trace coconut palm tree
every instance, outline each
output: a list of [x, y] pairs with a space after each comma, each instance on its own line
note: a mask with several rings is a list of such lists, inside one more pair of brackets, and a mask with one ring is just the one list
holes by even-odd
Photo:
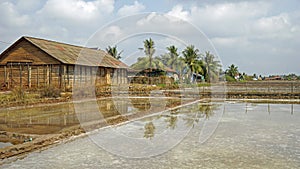
[[191, 46], [187, 46], [182, 53], [183, 54], [183, 58], [182, 60], [186, 63], [189, 68], [190, 71], [189, 80], [193, 74], [194, 73], [198, 74], [199, 73], [203, 73], [203, 70], [201, 65], [202, 63], [199, 59], [199, 50], [197, 49], [192, 45]]
[[179, 59], [178, 60], [179, 55], [177, 51], [179, 49], [177, 48], [173, 45], [172, 45], [168, 47], [167, 48], [168, 52], [169, 50], [168, 56], [169, 54], [169, 60], [167, 62], [167, 67], [168, 65], [171, 69], [175, 69], [177, 68]]
[[221, 65], [220, 66], [220, 61], [216, 60], [215, 56], [208, 51], [206, 51], [205, 54], [204, 58], [201, 60], [203, 60], [203, 64], [205, 71], [204, 76], [205, 74], [205, 80], [208, 82], [214, 81], [218, 79], [220, 71]]
[[238, 67], [233, 64], [231, 64], [226, 71], [226, 74], [233, 78], [235, 78], [236, 75], [239, 74]]
[[147, 56], [148, 56], [150, 64], [150, 72], [152, 68], [152, 57], [155, 52], [154, 46], [154, 42], [150, 37], [149, 40], [147, 38], [144, 42], [144, 51], [146, 55]]
[[[139, 57], [137, 60], [137, 62], [131, 65], [131, 68], [138, 70], [143, 70], [148, 67], [150, 67], [149, 57]], [[152, 59], [152, 63], [150, 64], [152, 64], [151, 68], [160, 69], [164, 70], [164, 65], [162, 61], [161, 62], [161, 58], [157, 57], [156, 57]]]
[[120, 58], [121, 60], [121, 53], [124, 51], [119, 52], [117, 51], [117, 47], [116, 46], [110, 47], [112, 46], [108, 46], [106, 49], [107, 53], [114, 57], [115, 58], [119, 60]]

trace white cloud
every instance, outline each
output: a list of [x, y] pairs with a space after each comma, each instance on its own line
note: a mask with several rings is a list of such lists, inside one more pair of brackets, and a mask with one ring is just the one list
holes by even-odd
[[276, 16], [264, 17], [263, 17], [254, 22], [253, 27], [253, 31], [255, 31], [259, 33], [268, 34], [276, 34], [278, 35], [280, 33], [289, 33], [292, 28], [291, 27], [290, 18], [289, 20], [289, 15], [285, 13], [283, 13]]
[[37, 13], [48, 16], [51, 18], [56, 19], [63, 19], [77, 21], [88, 21], [95, 20], [113, 12], [114, 8], [114, 0], [104, 0], [86, 1], [88, 2], [81, 0], [48, 0], [45, 4], [43, 8]]
[[133, 5], [125, 5], [118, 10], [118, 15], [122, 16], [126, 16], [138, 13], [144, 10], [145, 8], [145, 6], [141, 3], [140, 3], [137, 1], [135, 1]]
[[194, 23], [206, 32], [210, 34], [221, 36], [230, 36], [243, 34], [248, 31], [250, 23], [257, 18], [258, 18], [267, 14], [269, 7], [270, 9], [270, 4], [263, 2], [240, 2], [236, 3], [224, 3], [218, 4], [208, 5], [201, 7], [191, 7], [191, 14], [192, 22]]
[[[190, 20], [190, 13], [188, 11], [184, 11], [183, 7], [181, 5], [177, 5], [173, 7], [172, 10], [167, 13], [167, 15], [168, 15], [172, 16], [176, 18], [179, 18], [186, 21]], [[173, 17], [172, 19], [174, 19]]]
[[28, 15], [20, 14], [17, 9], [15, 5], [13, 3], [9, 2], [2, 2], [0, 6], [0, 15], [1, 13], [0, 21], [3, 26], [12, 27], [22, 27], [30, 24], [30, 19]]

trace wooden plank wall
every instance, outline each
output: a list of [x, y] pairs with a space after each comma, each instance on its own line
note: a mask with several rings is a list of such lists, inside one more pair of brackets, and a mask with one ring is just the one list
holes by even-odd
[[116, 85], [121, 84], [127, 84], [127, 71], [124, 69], [116, 69], [100, 67], [78, 66], [76, 68], [72, 65], [44, 65], [14, 64], [0, 65], [0, 83], [2, 88], [5, 84], [8, 89], [17, 87], [21, 87], [26, 89], [31, 88], [41, 88], [47, 86], [53, 86], [64, 90], [67, 88], [72, 88], [73, 84], [85, 86], [92, 85], [98, 86], [110, 84]]

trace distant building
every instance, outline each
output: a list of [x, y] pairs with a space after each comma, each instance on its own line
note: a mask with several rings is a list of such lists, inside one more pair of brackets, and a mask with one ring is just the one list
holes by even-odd
[[277, 75], [272, 75], [268, 77], [263, 78], [265, 79], [263, 80], [283, 80], [283, 78], [281, 76]]
[[[120, 84], [124, 84], [127, 83], [127, 65], [109, 55], [104, 51], [67, 44], [48, 40], [31, 37], [22, 37], [5, 50], [0, 56], [0, 88], [4, 88], [8, 89], [16, 87], [29, 88], [40, 88], [46, 86], [53, 86], [64, 89], [77, 83], [79, 84], [89, 82], [93, 85]], [[84, 57], [77, 59], [80, 54]]]

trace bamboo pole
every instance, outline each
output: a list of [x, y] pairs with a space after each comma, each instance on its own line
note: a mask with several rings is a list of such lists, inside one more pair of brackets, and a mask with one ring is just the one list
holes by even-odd
[[53, 67], [52, 63], [49, 67], [49, 86], [53, 85], [52, 84], [52, 65]]
[[19, 70], [20, 76], [19, 74], [20, 80], [20, 89], [22, 86], [22, 66], [19, 62]]
[[28, 87], [31, 88], [31, 65], [30, 67], [28, 63], [27, 65], [28, 71]]
[[66, 68], [67, 70], [66, 65], [63, 65], [63, 73], [62, 78], [63, 76], [62, 80], [63, 78], [63, 84], [62, 82], [63, 86], [65, 92], [66, 89], [66, 70], [67, 72]]
[[9, 89], [12, 84], [12, 80], [13, 76], [12, 71], [12, 62], [10, 65], [10, 77], [11, 75], [9, 86], [10, 87], [8, 87]]
[[7, 80], [7, 69], [5, 64], [4, 69], [4, 82], [6, 86]]
[[80, 78], [80, 85], [81, 87], [82, 77], [82, 66], [79, 66], [80, 70], [80, 76], [79, 74]]
[[37, 89], [39, 86], [39, 66], [37, 66]]
[[69, 87], [70, 83], [70, 77], [69, 72], [70, 74], [69, 70], [70, 72], [69, 67], [69, 65], [67, 65], [67, 82]]

